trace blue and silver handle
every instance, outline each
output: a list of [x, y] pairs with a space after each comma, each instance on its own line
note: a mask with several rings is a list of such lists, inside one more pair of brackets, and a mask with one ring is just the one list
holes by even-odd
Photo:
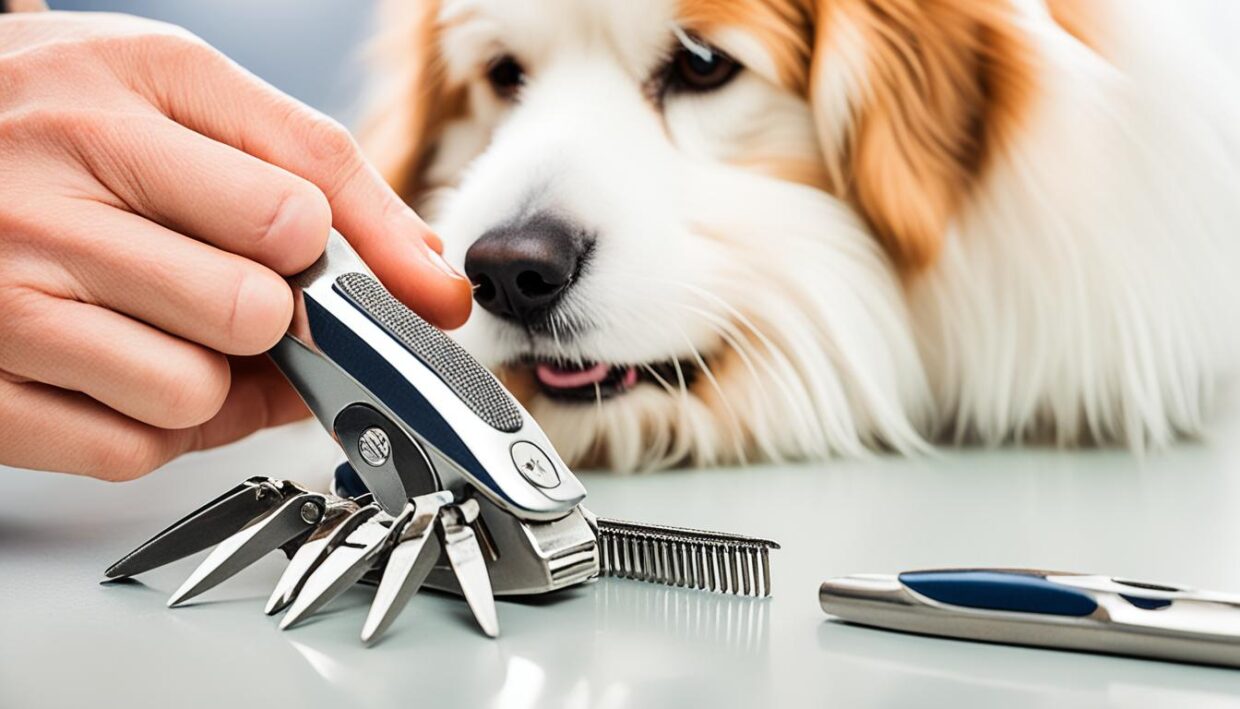
[[325, 428], [335, 436], [352, 465], [381, 506], [395, 515], [409, 498], [444, 488], [459, 493], [467, 486], [507, 513], [529, 520], [556, 520], [570, 514], [585, 496], [584, 488], [559, 457], [537, 424], [491, 374], [446, 335], [421, 319], [386, 291], [341, 235], [332, 231], [325, 254], [310, 269], [289, 279], [296, 295], [297, 308], [289, 334], [269, 353]]
[[1240, 596], [1216, 593], [1093, 575], [1015, 569], [960, 569], [907, 572], [897, 575], [852, 575], [823, 582], [819, 594], [821, 607], [829, 615], [851, 623], [913, 633], [979, 641], [1101, 653], [1204, 664], [1240, 667]]

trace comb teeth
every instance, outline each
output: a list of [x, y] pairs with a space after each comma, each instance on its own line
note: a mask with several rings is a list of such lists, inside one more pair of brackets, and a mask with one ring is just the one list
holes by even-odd
[[600, 575], [617, 577], [743, 596], [766, 597], [771, 596], [770, 551], [781, 547], [773, 541], [728, 534], [597, 518], [600, 551]]

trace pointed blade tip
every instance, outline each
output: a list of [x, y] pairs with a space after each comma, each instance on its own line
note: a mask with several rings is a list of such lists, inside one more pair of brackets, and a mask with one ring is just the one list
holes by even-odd
[[289, 605], [281, 596], [273, 596], [267, 600], [267, 602], [264, 608], [264, 614], [268, 616], [275, 615]]
[[498, 638], [500, 631], [498, 626], [498, 622], [497, 620], [490, 624], [483, 624], [480, 622], [483, 632], [490, 638], [494, 639]]
[[294, 609], [289, 611], [280, 621], [278, 625], [279, 630], [284, 631], [290, 628], [302, 619], [301, 613], [294, 613], [298, 609]]

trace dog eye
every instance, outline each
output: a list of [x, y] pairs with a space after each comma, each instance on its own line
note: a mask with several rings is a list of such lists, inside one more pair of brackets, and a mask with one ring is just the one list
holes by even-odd
[[719, 50], [704, 45], [696, 51], [687, 47], [680, 47], [671, 61], [669, 88], [693, 92], [706, 92], [715, 90], [727, 84], [737, 75], [741, 67], [738, 63]]
[[498, 97], [510, 101], [516, 94], [523, 84], [525, 79], [524, 69], [518, 61], [510, 55], [504, 55], [494, 59], [487, 67], [487, 80]]

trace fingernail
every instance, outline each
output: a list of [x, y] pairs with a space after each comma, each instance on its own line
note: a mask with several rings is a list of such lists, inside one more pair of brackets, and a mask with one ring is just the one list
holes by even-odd
[[426, 245], [426, 256], [429, 262], [442, 272], [450, 277], [464, 280], [465, 276], [454, 268], [436, 251], [428, 245]]
[[434, 251], [442, 255], [443, 251], [443, 243], [441, 238], [433, 232], [427, 232], [423, 237], [423, 241]]

